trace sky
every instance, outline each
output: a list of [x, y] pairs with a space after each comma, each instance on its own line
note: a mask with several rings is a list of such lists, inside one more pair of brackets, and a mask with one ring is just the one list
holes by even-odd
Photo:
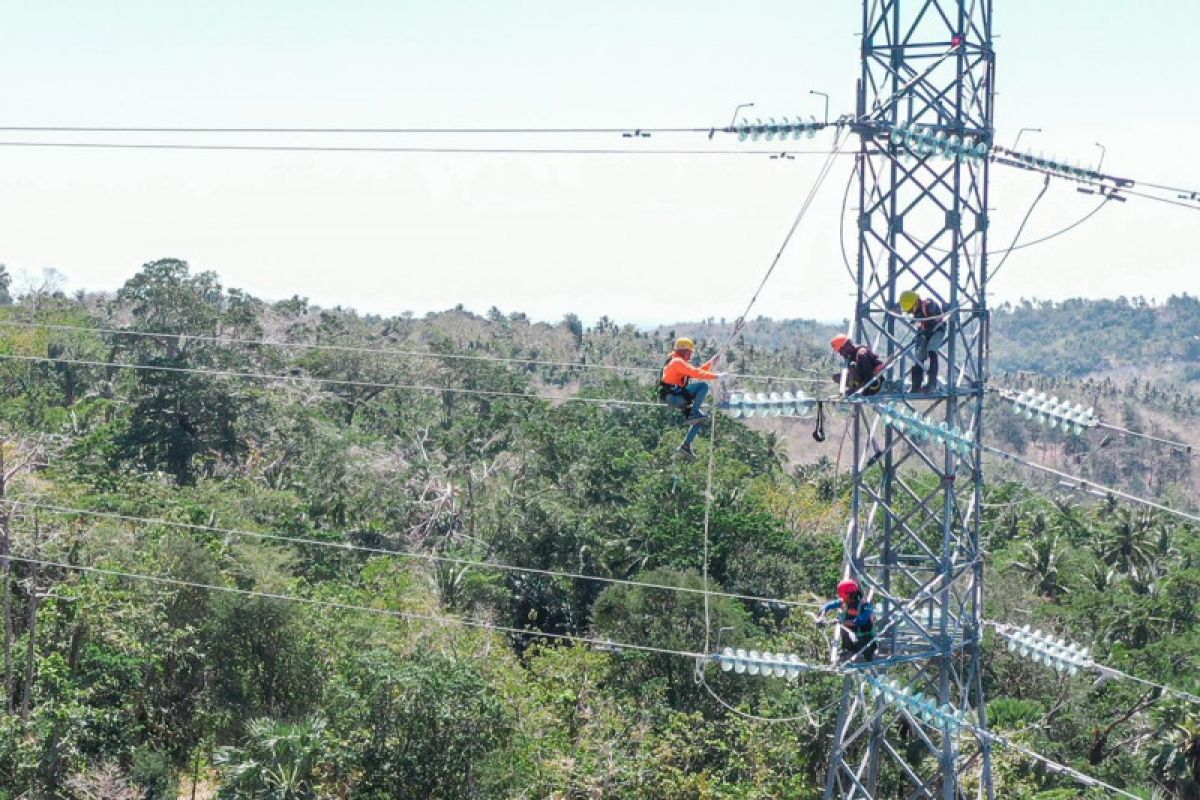
[[[268, 300], [304, 295], [317, 304], [387, 314], [440, 310], [460, 303], [480, 313], [493, 306], [552, 321], [572, 311], [590, 322], [602, 315], [641, 325], [739, 314], [777, 250], [824, 158], [815, 154], [784, 161], [745, 155], [591, 155], [193, 152], [0, 148], [0, 259], [22, 283], [53, 267], [65, 276], [68, 289], [115, 290], [145, 262], [174, 256]], [[753, 101], [755, 116], [823, 115], [820, 90], [831, 94], [831, 115], [852, 110], [861, 6], [851, 0], [698, 0], [338, 2], [124, 1], [118, 4], [47, 1], [5, 4], [6, 46], [0, 49], [0, 124], [256, 127], [693, 127], [726, 125], [737, 104]], [[1190, 0], [1002, 0], [996, 3], [997, 141], [1009, 145], [1023, 126], [1022, 148], [1092, 164], [1106, 145], [1105, 172], [1200, 189], [1200, 161], [1186, 151], [1200, 134], [1190, 36], [1200, 23], [1200, 5]], [[1200, 293], [1200, 213], [1132, 198], [1057, 240], [1015, 253], [991, 286], [992, 301]], [[839, 160], [754, 310], [767, 316], [841, 320], [852, 313], [852, 287], [838, 251], [840, 204], [852, 162]], [[659, 135], [634, 143], [619, 136], [229, 136], [208, 138], [223, 143], [701, 149], [738, 149], [737, 143], [700, 134]], [[993, 173], [992, 248], [1006, 245], [1042, 184], [1035, 174], [995, 167]], [[1027, 224], [1026, 239], [1056, 231], [1087, 213], [1096, 201], [1057, 181]], [[181, 141], [168, 134], [0, 134], [2, 141]], [[795, 145], [827, 150], [831, 133]]]

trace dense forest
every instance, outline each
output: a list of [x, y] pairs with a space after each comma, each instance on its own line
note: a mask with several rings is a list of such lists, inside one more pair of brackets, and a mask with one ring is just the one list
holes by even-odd
[[[730, 327], [715, 321], [645, 331], [611, 321], [540, 323], [501, 310], [378, 317], [315, 307], [302, 298], [265, 303], [175, 259], [147, 263], [116, 294], [65, 294], [51, 283], [13, 296], [0, 270], [0, 521], [4, 620], [0, 798], [819, 798], [842, 680], [816, 672], [791, 681], [708, 670], [708, 689], [696, 682], [692, 653], [705, 642], [702, 560], [708, 440], [694, 464], [673, 454], [684, 432], [677, 415], [653, 404], [652, 378], [676, 332], [716, 342]], [[1069, 492], [1007, 472], [989, 484], [984, 511], [988, 620], [1033, 626], [1092, 647], [1097, 661], [1150, 680], [1194, 691], [1200, 641], [1200, 545], [1196, 528], [1163, 513]], [[780, 431], [723, 416], [714, 459], [708, 559], [711, 626], [726, 642], [828, 660], [830, 642], [806, 613], [839, 579], [849, 487], [835, 436], [802, 459]], [[1198, 301], [1184, 295], [1159, 306], [1133, 302], [1026, 305], [997, 312], [993, 347], [999, 381], [1087, 397], [1131, 428], [1189, 432], [1197, 413]], [[1012, 740], [1146, 798], [1200, 798], [1200, 707], [1136, 682], [1060, 674], [1009, 651], [990, 631], [984, 669], [990, 727]], [[1196, 501], [1191, 455], [1159, 447], [1027, 427], [1001, 408], [990, 410], [1000, 445], [1186, 506]], [[787, 377], [817, 394], [813, 379], [834, 369], [825, 324], [760, 320], [731, 349], [733, 371]], [[1088, 798], [1073, 780], [1000, 746], [993, 751], [998, 798]]]

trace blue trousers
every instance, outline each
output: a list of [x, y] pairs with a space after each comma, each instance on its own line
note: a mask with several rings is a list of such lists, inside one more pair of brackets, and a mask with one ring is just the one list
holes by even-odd
[[[689, 419], [702, 416], [701, 406], [709, 391], [709, 386], [706, 382], [694, 381], [683, 387], [683, 394], [671, 394], [667, 396], [667, 403], [672, 407], [681, 408], [690, 403], [692, 407]], [[691, 425], [685, 437], [684, 445], [689, 447], [700, 432], [701, 425]]]

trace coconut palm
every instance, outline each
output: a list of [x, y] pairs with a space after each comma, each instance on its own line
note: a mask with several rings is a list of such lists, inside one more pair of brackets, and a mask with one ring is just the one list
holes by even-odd
[[1160, 533], [1152, 514], [1128, 508], [1120, 508], [1115, 512], [1111, 525], [1104, 530], [1095, 544], [1095, 551], [1098, 558], [1106, 564], [1116, 568], [1125, 575], [1145, 575], [1156, 562], [1160, 545]]
[[1047, 599], [1055, 600], [1068, 589], [1061, 580], [1060, 567], [1064, 551], [1060, 545], [1057, 534], [1046, 534], [1021, 544], [1021, 557], [1011, 564], [1012, 568], [1025, 575], [1032, 581], [1035, 591]]

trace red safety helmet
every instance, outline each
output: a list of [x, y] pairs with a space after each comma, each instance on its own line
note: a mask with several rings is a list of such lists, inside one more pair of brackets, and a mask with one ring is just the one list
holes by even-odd
[[831, 342], [831, 346], [834, 351], [840, 353], [841, 351], [846, 345], [851, 343], [850, 337], [843, 335], [839, 335], [832, 338]]
[[854, 594], [859, 592], [860, 588], [857, 581], [853, 579], [843, 579], [837, 586], [837, 595], [843, 600], [848, 600]]

